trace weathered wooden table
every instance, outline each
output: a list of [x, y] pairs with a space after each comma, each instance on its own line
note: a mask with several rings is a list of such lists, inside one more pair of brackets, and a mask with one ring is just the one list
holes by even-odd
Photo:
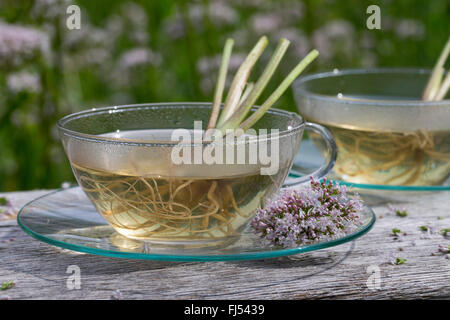
[[[390, 199], [378, 199], [369, 201], [377, 215], [377, 222], [370, 232], [353, 242], [336, 247], [299, 255], [265, 260], [250, 261], [201, 263], [193, 262], [168, 262], [118, 259], [68, 251], [37, 241], [23, 232], [14, 219], [0, 220], [0, 283], [13, 280], [15, 287], [0, 292], [0, 298], [21, 299], [109, 299], [120, 294], [123, 299], [334, 299], [355, 299], [362, 298], [377, 299], [450, 298], [450, 262], [448, 254], [438, 253], [439, 244], [450, 245], [450, 239], [439, 233], [439, 229], [450, 228], [450, 192], [444, 192], [411, 194], [404, 203]], [[4, 194], [18, 207], [49, 191], [34, 191]], [[80, 289], [68, 289], [67, 282], [72, 273], [67, 273], [68, 266], [79, 265], [81, 278]], [[408, 216], [403, 218], [389, 212], [388, 203], [407, 208]], [[391, 235], [394, 227], [408, 234], [397, 239]], [[431, 225], [434, 232], [430, 234], [419, 229], [423, 225]], [[390, 262], [397, 257], [406, 259], [405, 263], [397, 265]]]

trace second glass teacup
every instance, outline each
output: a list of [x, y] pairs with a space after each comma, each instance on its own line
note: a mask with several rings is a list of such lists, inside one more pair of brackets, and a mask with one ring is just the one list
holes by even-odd
[[[331, 170], [336, 158], [336, 148], [332, 135], [320, 125], [307, 123], [297, 114], [279, 110], [269, 110], [254, 127], [240, 138], [217, 140], [203, 140], [203, 125], [207, 124], [211, 109], [211, 103], [166, 103], [117, 106], [90, 110], [69, 115], [60, 120], [58, 124], [62, 141], [77, 181], [104, 219], [118, 232], [127, 237], [162, 244], [208, 246], [237, 239], [258, 209], [282, 187], [298, 152], [305, 128], [321, 134], [328, 147], [328, 161], [311, 176], [320, 179]], [[310, 178], [302, 177], [290, 181], [289, 185], [301, 184]]]
[[377, 68], [375, 69], [359, 69], [339, 70], [309, 75], [297, 79], [293, 86], [295, 97], [299, 111], [307, 120], [317, 122], [328, 127], [336, 139], [339, 150], [339, 155], [333, 171], [341, 179], [347, 182], [363, 184], [401, 186], [423, 186], [442, 185], [450, 176], [450, 96], [440, 101], [422, 101], [421, 96], [430, 76], [430, 70], [399, 68]]

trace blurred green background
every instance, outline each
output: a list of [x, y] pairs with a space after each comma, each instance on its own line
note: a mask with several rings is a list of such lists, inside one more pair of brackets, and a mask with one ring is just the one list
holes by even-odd
[[[51, 188], [59, 187], [64, 181], [75, 181], [60, 144], [55, 125], [58, 119], [67, 114], [88, 108], [120, 104], [175, 101], [211, 101], [222, 48], [227, 36], [236, 40], [230, 67], [234, 71], [260, 35], [266, 34], [271, 41], [271, 47], [262, 57], [267, 60], [280, 37], [287, 37], [292, 43], [287, 55], [266, 93], [270, 92], [288, 71], [312, 48], [317, 48], [321, 55], [308, 69], [308, 73], [336, 68], [398, 66], [432, 67], [450, 33], [450, 2], [441, 0], [429, 1], [418, 0], [364, 1], [313, 0], [309, 1], [219, 0], [189, 1], [159, 0], [135, 1], [125, 0], [33, 0], [0, 0], [0, 191]], [[368, 30], [366, 26], [366, 7], [375, 3], [381, 7], [381, 30]], [[66, 26], [66, 9], [71, 3], [81, 6], [81, 30], [69, 30]], [[280, 108], [296, 110], [291, 91], [275, 105]]]

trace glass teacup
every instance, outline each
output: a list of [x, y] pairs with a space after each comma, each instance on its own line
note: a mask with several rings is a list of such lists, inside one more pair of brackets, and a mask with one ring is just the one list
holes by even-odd
[[370, 69], [339, 70], [305, 76], [295, 81], [293, 88], [299, 112], [307, 119], [327, 126], [335, 137], [338, 147], [338, 159], [333, 170], [340, 178], [348, 182], [381, 185], [413, 185], [417, 186], [440, 185], [450, 177], [450, 102], [448, 98], [441, 101], [421, 101], [421, 96], [430, 75], [430, 70], [410, 69], [381, 69]]
[[[269, 110], [254, 127], [254, 131], [243, 134], [242, 138], [226, 137], [222, 140], [204, 139], [203, 125], [207, 124], [211, 109], [211, 103], [165, 103], [119, 106], [94, 109], [69, 115], [60, 120], [58, 124], [63, 144], [78, 183], [107, 222], [119, 233], [129, 238], [146, 240], [154, 243], [197, 246], [212, 245], [237, 239], [257, 210], [283, 186], [300, 184], [307, 181], [309, 177], [298, 178], [284, 182], [297, 155], [305, 128], [322, 135], [329, 149], [327, 162], [311, 175], [319, 180], [331, 170], [336, 157], [336, 147], [332, 136], [326, 129], [318, 125], [307, 123], [297, 114], [279, 110]], [[179, 137], [188, 132], [185, 141]]]

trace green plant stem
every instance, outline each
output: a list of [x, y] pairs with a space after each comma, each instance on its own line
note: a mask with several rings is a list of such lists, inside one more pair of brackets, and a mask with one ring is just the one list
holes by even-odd
[[439, 91], [439, 89], [445, 62], [450, 54], [450, 36], [433, 70], [422, 97], [422, 100], [428, 101], [432, 100], [431, 93]]
[[435, 97], [435, 100], [440, 100], [444, 99], [445, 96], [448, 91], [449, 91], [450, 87], [450, 71], [447, 71], [447, 75], [446, 76], [442, 82], [442, 84], [438, 92]]
[[221, 113], [218, 121], [217, 126], [222, 125], [233, 113], [238, 106], [245, 85], [252, 69], [258, 59], [264, 50], [268, 43], [268, 40], [266, 36], [262, 36], [259, 40], [239, 68], [233, 80], [225, 102], [224, 108]]
[[437, 69], [436, 70], [433, 75], [430, 79], [430, 90], [429, 90], [427, 95], [425, 101], [431, 101], [435, 100], [435, 98], [440, 89], [440, 86], [444, 72], [445, 70], [441, 67]]
[[267, 85], [274, 73], [282, 59], [291, 42], [286, 39], [282, 38], [279, 43], [275, 51], [265, 69], [260, 77], [256, 83], [253, 89], [248, 96], [243, 102], [241, 106], [232, 114], [226, 122], [219, 126], [219, 128], [224, 130], [229, 129], [236, 129], [239, 125], [245, 118], [250, 110], [255, 104], [257, 100]]
[[253, 113], [249, 118], [238, 126], [245, 131], [252, 127], [264, 114], [279, 98], [288, 88], [291, 84], [300, 74], [320, 53], [316, 50], [312, 50], [289, 74], [285, 79], [278, 87], [261, 106], [258, 110]]
[[232, 50], [234, 43], [234, 39], [227, 39], [225, 44], [220, 67], [216, 86], [215, 91], [214, 100], [211, 114], [207, 128], [215, 128], [216, 123], [218, 118], [222, 101], [222, 97], [225, 85], [229, 63], [230, 58]]
[[243, 93], [239, 102], [239, 107], [237, 108], [240, 108], [245, 100], [246, 100], [253, 89], [255, 84], [252, 82], [248, 83], [247, 83]]

